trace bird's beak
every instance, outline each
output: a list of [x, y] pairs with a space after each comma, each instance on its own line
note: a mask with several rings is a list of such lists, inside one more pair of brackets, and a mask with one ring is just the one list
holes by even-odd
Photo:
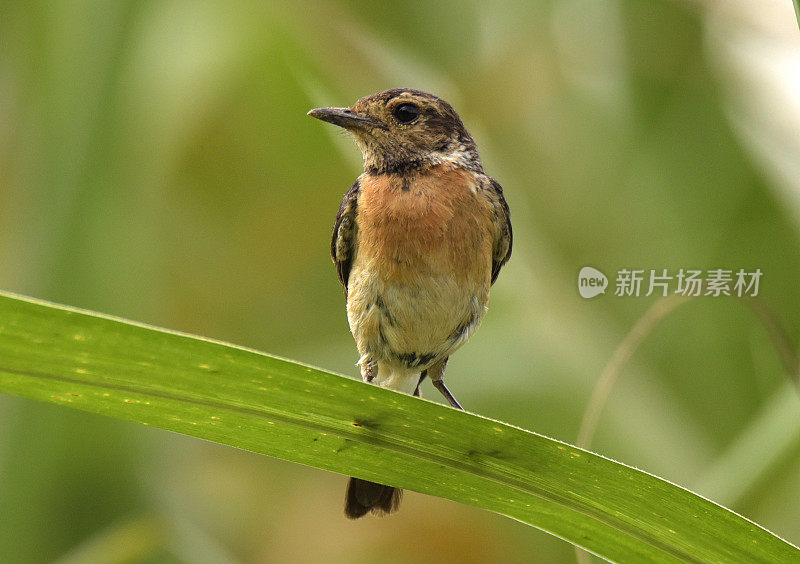
[[371, 127], [377, 127], [384, 128], [384, 126], [371, 118], [359, 114], [349, 108], [317, 108], [309, 111], [307, 115], [339, 126], [348, 129], [365, 129]]

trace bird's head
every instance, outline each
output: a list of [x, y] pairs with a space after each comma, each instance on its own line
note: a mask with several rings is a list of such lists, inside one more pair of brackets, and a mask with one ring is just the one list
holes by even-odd
[[421, 91], [410, 89], [393, 89], [362, 98], [349, 107], [339, 108], [319, 108], [309, 111], [308, 115], [343, 127], [352, 135], [362, 152], [365, 170], [372, 173], [397, 173], [437, 164], [447, 163], [477, 171], [482, 170], [475, 143], [452, 106], [442, 99]]

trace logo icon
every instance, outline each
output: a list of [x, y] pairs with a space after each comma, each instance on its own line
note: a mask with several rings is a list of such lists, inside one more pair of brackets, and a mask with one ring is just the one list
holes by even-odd
[[578, 290], [581, 296], [587, 299], [592, 298], [600, 294], [605, 294], [605, 290], [608, 285], [608, 279], [603, 273], [593, 267], [585, 266], [580, 270], [578, 278]]

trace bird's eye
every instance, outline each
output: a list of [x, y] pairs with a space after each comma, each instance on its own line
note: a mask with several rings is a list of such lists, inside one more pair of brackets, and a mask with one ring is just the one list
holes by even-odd
[[402, 124], [408, 124], [416, 120], [420, 113], [419, 108], [414, 104], [406, 103], [398, 106], [392, 111], [393, 115], [398, 122]]

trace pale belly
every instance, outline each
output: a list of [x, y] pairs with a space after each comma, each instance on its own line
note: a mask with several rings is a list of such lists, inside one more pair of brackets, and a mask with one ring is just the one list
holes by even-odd
[[363, 360], [373, 361], [391, 366], [393, 370], [407, 370], [413, 373], [418, 373], [437, 361], [443, 360], [461, 346], [477, 329], [485, 314], [488, 297], [488, 284], [465, 284], [446, 274], [426, 274], [401, 282], [387, 280], [370, 269], [355, 264], [350, 276], [347, 310], [350, 327]]

